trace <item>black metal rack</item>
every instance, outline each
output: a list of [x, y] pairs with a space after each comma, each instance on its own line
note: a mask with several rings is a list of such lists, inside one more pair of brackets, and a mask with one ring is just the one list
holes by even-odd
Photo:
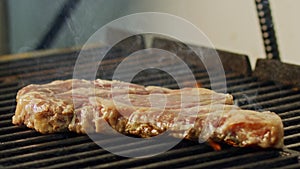
[[269, 0], [255, 0], [257, 12], [259, 20], [261, 31], [265, 49], [265, 52], [268, 59], [273, 59], [280, 60], [280, 55], [275, 31], [274, 24], [272, 16], [271, 11]]

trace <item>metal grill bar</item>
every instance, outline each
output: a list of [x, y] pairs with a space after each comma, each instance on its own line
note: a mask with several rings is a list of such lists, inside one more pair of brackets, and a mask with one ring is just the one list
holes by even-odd
[[[41, 163], [43, 163], [39, 161], [45, 161], [46, 157], [49, 164], [57, 163], [57, 161], [56, 161], [58, 158], [55, 154], [59, 153], [60, 156], [59, 159], [62, 160], [64, 159], [64, 155], [69, 155], [69, 154], [78, 152], [78, 150], [83, 150], [87, 155], [87, 151], [91, 150], [95, 154], [93, 155], [98, 155], [106, 151], [100, 150], [98, 146], [97, 145], [90, 142], [86, 143], [84, 143], [76, 145], [72, 144], [71, 146], [65, 147], [61, 147], [48, 150], [48, 149], [36, 152], [29, 153], [10, 157], [11, 158], [5, 158], [2, 160], [1, 158], [1, 162], [6, 161], [14, 161], [20, 163], [22, 163], [17, 166], [20, 167], [24, 167], [28, 168], [29, 167], [33, 167], [37, 162]], [[68, 160], [72, 159], [72, 156], [67, 156]], [[34, 162], [30, 160], [30, 159], [34, 158], [35, 160]], [[33, 165], [33, 166], [30, 165], [34, 164]]]
[[0, 107], [7, 106], [14, 104], [15, 100], [16, 99], [6, 99], [8, 100], [0, 101]]
[[0, 127], [3, 127], [11, 124], [11, 120], [2, 120], [4, 121], [0, 121]]
[[[164, 162], [160, 162], [152, 163], [144, 166], [142, 167], [151, 168], [157, 168], [161, 166], [164, 167], [168, 167], [169, 165], [177, 167], [181, 167], [186, 166], [189, 168], [193, 168], [193, 167], [197, 168], [218, 167], [229, 167], [223, 164], [226, 164], [237, 165], [236, 159], [237, 160], [238, 159], [246, 162], [248, 161], [244, 161], [245, 159], [258, 160], [254, 158], [260, 157], [272, 156], [276, 156], [276, 153], [269, 152], [265, 152], [253, 153], [249, 151], [245, 154], [237, 150], [230, 150], [227, 152], [219, 152], [215, 153], [209, 152], [208, 153], [196, 154], [176, 159], [169, 160]], [[190, 165], [190, 163], [195, 164], [194, 161], [197, 161], [197, 165]], [[236, 161], [233, 164], [232, 161]], [[136, 167], [139, 168], [143, 168], [141, 167]], [[242, 157], [245, 156], [247, 157]], [[251, 157], [253, 158], [248, 158]], [[255, 153], [255, 157], [254, 156]]]
[[[1, 121], [3, 119], [7, 119], [12, 117], [14, 114], [15, 113], [8, 113], [6, 114], [1, 114], [0, 117]], [[4, 110], [13, 110], [15, 108], [13, 107], [14, 108], [10, 107], [7, 109]], [[2, 110], [4, 109], [0, 110], [1, 112], [5, 112]], [[12, 111], [8, 111], [10, 112]]]
[[4, 107], [0, 107], [0, 112], [13, 112], [15, 110], [15, 106], [8, 106]]
[[[237, 98], [247, 98], [249, 97], [261, 95], [269, 93], [276, 92], [278, 90], [277, 86], [276, 86], [269, 82], [260, 82], [257, 87], [253, 88], [254, 89], [244, 90], [238, 91], [232, 94]], [[281, 86], [280, 88], [284, 90], [284, 89], [288, 87], [284, 86]]]
[[195, 154], [199, 152], [207, 152], [211, 149], [205, 146], [201, 146], [195, 145], [196, 146], [181, 147], [183, 148], [172, 150], [174, 151], [169, 151], [165, 153], [158, 155], [154, 157], [148, 157], [147, 160], [143, 159], [144, 158], [139, 159], [135, 159], [131, 158], [125, 159], [118, 161], [104, 164], [96, 165], [95, 167], [103, 168], [107, 168], [114, 167], [112, 168], [125, 167], [130, 167], [139, 166], [155, 162], [158, 159], [162, 159], [160, 160], [166, 159], [170, 160], [170, 159], [183, 157], [184, 156]]
[[300, 114], [300, 110], [294, 110], [292, 111], [287, 112], [283, 113], [281, 113], [278, 115], [282, 118], [286, 118], [290, 117], [297, 116]]
[[[300, 151], [300, 143], [296, 142], [298, 143], [291, 144], [286, 146], [287, 148], [295, 150]], [[298, 138], [298, 140], [299, 140], [299, 139]]]
[[23, 146], [21, 147], [13, 148], [6, 150], [2, 150], [3, 155], [5, 155], [1, 158], [1, 162], [9, 162], [9, 160], [7, 160], [7, 158], [21, 154], [24, 154], [38, 151], [49, 150], [56, 147], [70, 145], [90, 140], [86, 137], [78, 137], [76, 138], [72, 138], [62, 139], [58, 142], [59, 141], [54, 141], [46, 142], [30, 145]]
[[1, 136], [3, 134], [13, 133], [11, 132], [16, 132], [21, 131], [26, 129], [24, 128], [23, 130], [21, 127], [15, 126], [11, 126], [7, 127], [1, 127], [0, 132]]
[[[266, 100], [278, 98], [278, 96], [282, 97], [287, 96], [293, 94], [297, 94], [297, 92], [293, 90], [289, 89], [282, 89], [284, 90], [277, 91], [270, 93], [269, 93], [262, 95], [257, 95], [249, 96], [248, 98], [244, 98], [243, 102], [244, 101], [246, 100], [244, 99], [255, 100], [257, 102], [263, 101]], [[241, 101], [241, 100], [242, 99], [238, 100]]]
[[[3, 142], [0, 147], [1, 151], [2, 150], [10, 148], [13, 148], [19, 146], [25, 146], [34, 144], [42, 142], [46, 142], [55, 140], [59, 140], [65, 138], [63, 135], [56, 134], [52, 134], [50, 135], [37, 135], [34, 137], [25, 138], [17, 140], [12, 141], [14, 142], [9, 141], [7, 142]], [[16, 127], [18, 126], [14, 126], [12, 127]]]
[[[271, 99], [265, 99], [265, 101], [260, 101], [259, 103], [255, 103], [255, 106], [264, 107], [269, 107], [274, 106], [281, 105], [292, 102], [296, 102], [300, 99], [300, 95], [296, 94], [297, 95], [292, 95], [286, 96], [279, 98]], [[241, 106], [242, 108], [246, 108], [246, 109], [254, 106], [251, 104], [247, 105]], [[274, 98], [276, 96], [272, 97]], [[280, 96], [279, 94], [278, 96]]]
[[[258, 162], [256, 161], [261, 161], [267, 159], [269, 159], [274, 160], [274, 159], [279, 157], [280, 156], [276, 152], [268, 151], [270, 152], [266, 152], [250, 153], [244, 154], [236, 156], [230, 157], [220, 160], [216, 161], [206, 162], [205, 164], [201, 163], [192, 166], [188, 166], [188, 168], [208, 168], [213, 167], [211, 168], [228, 167], [232, 167], [232, 166], [236, 167], [240, 167], [239, 165], [247, 163], [251, 163], [252, 164]], [[266, 166], [265, 164], [264, 166]], [[243, 168], [242, 166], [241, 168]]]
[[294, 110], [298, 110], [300, 107], [299, 103], [296, 101], [292, 103], [288, 103], [281, 105], [277, 105], [273, 107], [265, 108], [266, 110], [273, 111], [279, 113], [290, 111]]
[[[300, 167], [300, 163], [296, 163], [294, 164], [288, 164], [283, 167], [286, 169], [299, 169]], [[274, 166], [274, 168], [275, 168], [275, 167]], [[279, 168], [280, 168], [280, 167], [279, 166]]]
[[[267, 166], [267, 168], [278, 168], [276, 167], [280, 168], [284, 167], [284, 168], [289, 164], [298, 163], [297, 157], [299, 157], [296, 155], [290, 155], [295, 157], [294, 158], [288, 157], [280, 157], [272, 158], [265, 160], [254, 161], [253, 163], [249, 164], [247, 164], [239, 166], [238, 167], [246, 169], [249, 168], [263, 168]], [[236, 167], [231, 167], [234, 168]]]
[[286, 135], [292, 135], [290, 134], [300, 133], [300, 125], [298, 124], [296, 125], [284, 127], [284, 131]]

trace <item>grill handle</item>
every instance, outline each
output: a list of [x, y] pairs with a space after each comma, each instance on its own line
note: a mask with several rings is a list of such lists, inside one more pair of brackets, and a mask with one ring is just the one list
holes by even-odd
[[274, 25], [271, 12], [269, 0], [255, 0], [257, 12], [259, 20], [260, 26], [264, 44], [267, 59], [273, 59], [280, 60], [280, 54], [278, 48], [278, 47]]

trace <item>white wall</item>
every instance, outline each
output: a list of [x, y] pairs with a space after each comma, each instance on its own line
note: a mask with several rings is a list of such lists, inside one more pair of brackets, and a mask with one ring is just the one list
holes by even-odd
[[[193, 23], [205, 33], [217, 48], [248, 54], [250, 58], [252, 66], [254, 67], [257, 58], [264, 58], [266, 57], [256, 11], [254, 0], [189, 0], [185, 1], [181, 0], [165, 0], [161, 1], [157, 0], [147, 1], [141, 1], [129, 0], [129, 10], [132, 12], [155, 11], [160, 12], [165, 12], [182, 17]], [[300, 4], [300, 0], [270, 0], [270, 4], [272, 12], [277, 38], [282, 61], [285, 62], [300, 65], [299, 48], [300, 50], [300, 19], [299, 21], [300, 12], [299, 8]], [[187, 39], [188, 42], [197, 43], [191, 39]]]
[[[92, 34], [92, 33], [105, 24], [119, 17], [138, 12], [166, 12], [184, 18], [194, 24], [206, 34], [215, 46], [217, 48], [242, 53], [249, 55], [253, 67], [257, 58], [265, 57], [264, 49], [257, 17], [254, 0], [174, 0], [85, 0], [80, 3], [65, 27], [61, 31], [52, 48], [60, 48], [83, 44]], [[9, 0], [11, 35], [11, 47], [13, 53], [22, 52], [33, 49], [53, 19], [58, 10], [65, 1], [54, 0], [54, 1], [29, 0], [25, 1]], [[295, 63], [300, 65], [300, 59], [298, 59], [298, 44], [300, 44], [300, 24], [298, 20], [300, 1], [296, 0], [270, 0], [275, 23], [275, 26], [282, 60], [286, 62]], [[186, 39], [186, 41], [197, 44], [196, 39]]]
[[[130, 0], [129, 10], [133, 12], [153, 11], [156, 12], [164, 12], [176, 15], [184, 18], [192, 23], [204, 32], [212, 42], [217, 49], [223, 49], [235, 52], [242, 53], [249, 55], [253, 67], [257, 58], [261, 57], [265, 57], [264, 49], [260, 31], [254, 0], [228, 0], [224, 1], [220, 0], [190, 0], [186, 1], [178, 0], [167, 0], [161, 1], [157, 0], [151, 1], [140, 1]], [[186, 39], [186, 41], [197, 44], [197, 42], [193, 39]]]
[[272, 11], [278, 43], [282, 61], [294, 64], [300, 65], [300, 18], [299, 20], [300, 12], [299, 8], [300, 6], [300, 1], [298, 0], [272, 0], [270, 4], [271, 4]]

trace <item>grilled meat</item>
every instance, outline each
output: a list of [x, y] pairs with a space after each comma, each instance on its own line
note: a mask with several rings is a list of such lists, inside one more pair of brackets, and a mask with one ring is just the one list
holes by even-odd
[[259, 112], [247, 110], [243, 110], [238, 107], [233, 105], [233, 97], [228, 94], [217, 93], [211, 90], [200, 88], [187, 88], [175, 90], [160, 87], [150, 86], [146, 87], [130, 83], [115, 81], [110, 81], [98, 79], [93, 81], [71, 79], [73, 80], [55, 81], [51, 83], [42, 85], [29, 85], [20, 90], [17, 95], [17, 106], [13, 121], [14, 124], [23, 124], [42, 133], [49, 133], [60, 132], [69, 130], [79, 133], [106, 133], [107, 124], [118, 132], [125, 134], [136, 135], [142, 137], [150, 137], [159, 135], [167, 131], [171, 135], [175, 137], [194, 140], [201, 139], [208, 139], [220, 142], [225, 142], [231, 145], [242, 147], [249, 146], [281, 148], [283, 145], [283, 127], [280, 117], [271, 112]]

